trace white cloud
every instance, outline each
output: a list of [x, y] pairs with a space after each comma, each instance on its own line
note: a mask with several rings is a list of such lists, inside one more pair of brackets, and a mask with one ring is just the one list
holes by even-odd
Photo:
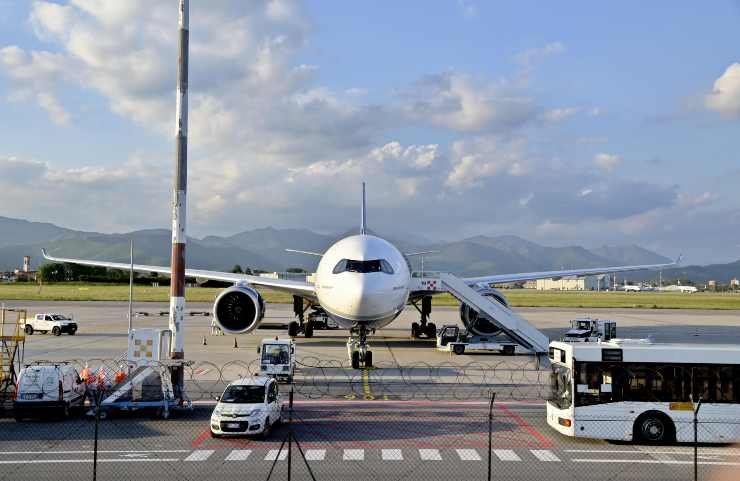
[[534, 117], [536, 108], [534, 100], [523, 92], [513, 87], [506, 81], [495, 82], [474, 78], [460, 73], [449, 72], [441, 75], [429, 76], [417, 83], [409, 96], [409, 101], [405, 108], [408, 115], [413, 119], [462, 132], [474, 132], [488, 129], [499, 130], [509, 130], [523, 124]]
[[714, 83], [712, 91], [705, 96], [705, 106], [709, 109], [717, 112], [726, 117], [736, 117], [740, 116], [740, 63], [732, 63], [726, 70]]
[[479, 137], [469, 140], [454, 142], [451, 149], [452, 163], [452, 169], [447, 176], [446, 185], [452, 189], [463, 190], [480, 185], [484, 178], [505, 174], [512, 176], [518, 176], [526, 174], [529, 170], [528, 162], [525, 153], [526, 142], [522, 139], [518, 139], [508, 142], [492, 137]]
[[517, 61], [526, 68], [528, 68], [550, 56], [564, 53], [566, 49], [563, 43], [558, 41], [556, 42], [551, 42], [541, 47], [533, 48], [523, 51], [516, 56]]
[[577, 107], [564, 107], [560, 108], [550, 109], [543, 112], [541, 116], [544, 121], [554, 123], [564, 121], [570, 118], [579, 113], [581, 109]]
[[594, 163], [600, 168], [608, 172], [614, 171], [622, 162], [622, 157], [618, 155], [614, 154], [602, 153], [598, 153], [594, 158]]

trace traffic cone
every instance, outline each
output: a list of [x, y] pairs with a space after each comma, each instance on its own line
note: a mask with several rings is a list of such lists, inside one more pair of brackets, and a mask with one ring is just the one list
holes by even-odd
[[203, 336], [202, 341], [202, 345], [205, 346], [207, 345], [206, 336]]
[[234, 341], [233, 348], [238, 348], [237, 339], [238, 338], [234, 337]]

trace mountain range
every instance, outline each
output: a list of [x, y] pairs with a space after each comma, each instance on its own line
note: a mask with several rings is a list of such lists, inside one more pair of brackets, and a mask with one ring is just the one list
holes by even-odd
[[[450, 242], [436, 242], [417, 239], [413, 242], [387, 238], [404, 252], [437, 251], [424, 257], [424, 269], [440, 270], [468, 276], [604, 266], [669, 262], [669, 258], [635, 245], [588, 248], [577, 246], [554, 247], [544, 246], [512, 235], [488, 236], [481, 235]], [[23, 255], [32, 255], [32, 268], [43, 262], [39, 249], [45, 246], [53, 255], [127, 262], [129, 257], [129, 240], [134, 239], [136, 262], [153, 265], [169, 265], [172, 235], [165, 229], [153, 229], [114, 234], [78, 231], [50, 224], [0, 217], [0, 270], [12, 270], [21, 264]], [[283, 271], [293, 266], [313, 272], [318, 261], [317, 257], [285, 252], [286, 248], [322, 252], [337, 240], [354, 232], [350, 231], [334, 235], [321, 234], [304, 229], [278, 229], [268, 227], [244, 231], [230, 236], [208, 236], [201, 239], [189, 238], [187, 246], [188, 267], [216, 270], [229, 270], [235, 265], [270, 271]], [[734, 263], [710, 266], [691, 266], [665, 270], [663, 274], [664, 279], [680, 278], [702, 283], [711, 278], [726, 282], [740, 273], [740, 261]], [[630, 274], [630, 280], [655, 278], [654, 272], [642, 275]], [[413, 257], [413, 267], [419, 270], [420, 258]]]

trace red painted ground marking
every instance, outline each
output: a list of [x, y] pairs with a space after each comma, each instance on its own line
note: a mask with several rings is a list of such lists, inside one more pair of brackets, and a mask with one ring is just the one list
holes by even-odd
[[505, 406], [494, 403], [494, 406], [498, 407], [513, 420], [520, 427], [525, 430], [538, 441], [543, 449], [548, 449], [553, 447], [554, 445], [551, 440], [548, 439], [535, 428], [524, 420], [522, 417], [515, 413]]
[[206, 439], [210, 437], [210, 428], [206, 428], [198, 437], [195, 438], [191, 444], [192, 449], [193, 448], [198, 448]]

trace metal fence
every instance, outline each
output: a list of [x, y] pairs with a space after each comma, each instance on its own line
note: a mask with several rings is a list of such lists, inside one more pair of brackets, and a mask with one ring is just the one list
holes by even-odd
[[[0, 418], [0, 480], [89, 479], [111, 480], [134, 479], [234, 480], [238, 479], [427, 480], [489, 479], [510, 480], [560, 479], [658, 480], [737, 479], [740, 450], [725, 445], [612, 443], [561, 436], [548, 426], [543, 402], [550, 394], [549, 369], [537, 369], [531, 359], [509, 358], [496, 363], [380, 365], [370, 370], [355, 371], [340, 363], [302, 357], [293, 384], [280, 386], [285, 403], [291, 390], [295, 401], [282, 422], [267, 438], [215, 438], [210, 435], [209, 421], [215, 400], [229, 381], [258, 372], [258, 363], [238, 361], [217, 365], [205, 362], [186, 365], [186, 387], [193, 408], [174, 411], [170, 419], [163, 419], [154, 411], [112, 412], [97, 423], [94, 416], [81, 413], [66, 420], [44, 419], [15, 422], [12, 417]], [[110, 382], [121, 367], [121, 360], [71, 361], [81, 372], [86, 366], [96, 381]], [[719, 421], [702, 406], [696, 426], [698, 439], [703, 438], [702, 430], [713, 430]]]

